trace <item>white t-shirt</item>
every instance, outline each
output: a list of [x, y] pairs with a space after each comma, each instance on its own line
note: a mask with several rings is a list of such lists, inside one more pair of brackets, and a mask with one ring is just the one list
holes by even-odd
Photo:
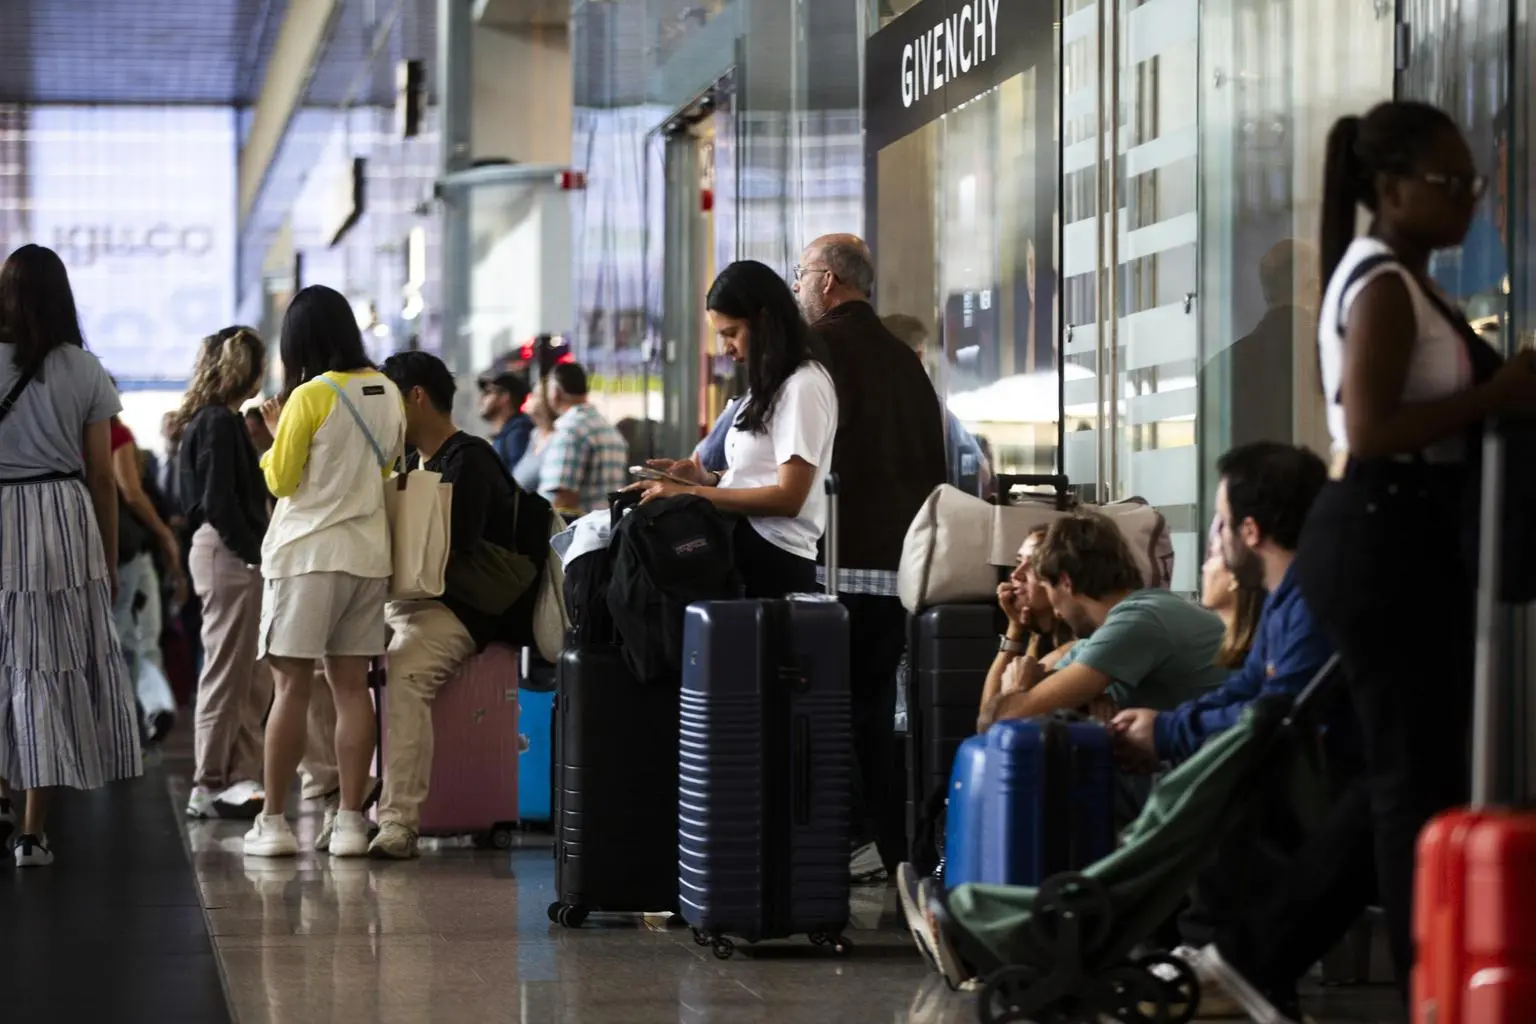
[[[1359, 237], [1350, 245], [1330, 280], [1319, 315], [1319, 345], [1323, 387], [1328, 400], [1327, 419], [1335, 453], [1349, 450], [1344, 411], [1339, 399], [1343, 369], [1343, 333], [1353, 303], [1367, 284], [1385, 273], [1398, 274], [1405, 282], [1412, 302], [1416, 328], [1402, 397], [1404, 401], [1421, 401], [1444, 397], [1472, 385], [1472, 368], [1460, 334], [1425, 293], [1415, 277], [1397, 262], [1377, 264], [1351, 281], [1355, 268], [1366, 259], [1393, 253], [1387, 243], [1372, 237]], [[1436, 462], [1460, 461], [1464, 456], [1464, 443], [1458, 435], [1426, 448], [1425, 459]]]
[[797, 456], [817, 469], [811, 489], [798, 517], [752, 517], [749, 522], [763, 538], [783, 550], [813, 561], [817, 556], [817, 544], [826, 526], [827, 510], [824, 482], [831, 465], [837, 425], [838, 406], [835, 388], [827, 371], [816, 361], [805, 361], [782, 386], [765, 433], [753, 434], [732, 426], [726, 437], [727, 468], [718, 485], [723, 488], [753, 488], [777, 485], [779, 467]]

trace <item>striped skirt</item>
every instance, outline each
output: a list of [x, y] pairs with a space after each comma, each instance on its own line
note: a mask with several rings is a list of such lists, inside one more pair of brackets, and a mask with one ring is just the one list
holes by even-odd
[[17, 789], [58, 786], [90, 790], [110, 781], [140, 775], [142, 767], [135, 699], [113, 622], [109, 575], [88, 491], [78, 480], [0, 485], [0, 777]]

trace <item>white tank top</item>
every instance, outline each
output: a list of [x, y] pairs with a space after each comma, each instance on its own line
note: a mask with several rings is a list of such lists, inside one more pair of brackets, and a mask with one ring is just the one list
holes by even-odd
[[[1397, 274], [1404, 280], [1412, 302], [1416, 325], [1402, 397], [1404, 401], [1422, 401], [1442, 397], [1471, 386], [1472, 368], [1460, 334], [1424, 292], [1418, 280], [1397, 262], [1382, 262], [1357, 275], [1354, 270], [1367, 259], [1394, 255], [1387, 243], [1372, 237], [1359, 237], [1350, 245], [1330, 280], [1319, 313], [1319, 345], [1322, 382], [1328, 403], [1327, 420], [1335, 454], [1349, 450], [1344, 411], [1340, 398], [1343, 369], [1343, 336], [1352, 304], [1367, 284], [1384, 274]], [[1425, 458], [1433, 462], [1452, 462], [1464, 459], [1464, 442], [1458, 435], [1425, 449]]]

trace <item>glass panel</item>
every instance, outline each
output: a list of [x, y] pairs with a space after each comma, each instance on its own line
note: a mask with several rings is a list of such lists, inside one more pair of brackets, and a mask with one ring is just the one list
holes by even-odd
[[[1070, 327], [1066, 348], [1067, 475], [1099, 498], [1144, 497], [1163, 511], [1177, 545], [1198, 552], [1200, 487], [1196, 422], [1197, 323], [1193, 313], [1196, 289], [1198, 4], [1193, 0], [1106, 0], [1106, 5], [1068, 0], [1064, 21], [1063, 169], [1064, 173], [1063, 241], [1064, 314]], [[1194, 590], [1199, 558], [1177, 559], [1174, 589]], [[1100, 279], [1103, 266], [1114, 267], [1113, 278]], [[1101, 106], [1100, 96], [1110, 93], [1115, 102]]]
[[1302, 443], [1325, 455], [1330, 448], [1317, 369], [1316, 310], [1319, 288], [1316, 243], [1319, 227], [1323, 157], [1327, 133], [1338, 116], [1364, 111], [1393, 95], [1394, 5], [1381, 0], [1205, 0], [1201, 7], [1201, 120], [1199, 125], [1201, 398], [1202, 521], [1211, 516], [1215, 458], [1232, 446], [1262, 439]]

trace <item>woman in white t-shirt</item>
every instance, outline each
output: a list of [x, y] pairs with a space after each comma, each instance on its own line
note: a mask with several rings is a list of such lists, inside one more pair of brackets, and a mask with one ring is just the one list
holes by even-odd
[[838, 403], [832, 379], [813, 351], [807, 327], [790, 287], [765, 264], [744, 260], [728, 266], [713, 283], [706, 301], [707, 316], [727, 355], [746, 368], [748, 388], [726, 440], [727, 469], [722, 473], [706, 472], [695, 458], [651, 464], [691, 483], [687, 486], [664, 481], [636, 485], [646, 501], [683, 492], [704, 497], [720, 508], [744, 516], [737, 530], [735, 555], [750, 597], [768, 598], [815, 591], [817, 548], [828, 518], [823, 482], [830, 468], [837, 425]]
[[[1257, 992], [1293, 991], [1302, 959], [1263, 951], [1329, 949], [1378, 889], [1401, 987], [1405, 987], [1413, 959], [1411, 913], [1416, 839], [1431, 815], [1467, 800], [1474, 649], [1473, 576], [1463, 552], [1463, 502], [1477, 430], [1489, 415], [1536, 408], [1536, 363], [1527, 351], [1504, 364], [1473, 333], [1428, 276], [1432, 253], [1463, 243], [1485, 183], [1457, 126], [1442, 110], [1417, 102], [1391, 102], [1338, 122], [1329, 134], [1325, 167], [1321, 247], [1326, 287], [1318, 320], [1321, 366], [1335, 453], [1335, 476], [1313, 506], [1299, 545], [1293, 571], [1309, 609], [1342, 660], [1351, 700], [1363, 734], [1364, 774], [1310, 841], [1316, 849], [1297, 856], [1295, 876], [1276, 883], [1295, 897], [1274, 903], [1280, 916], [1261, 914], [1216, 941], [1218, 980], [1257, 1020], [1276, 1009], [1248, 999]], [[1374, 854], [1375, 884], [1351, 867]], [[1373, 216], [1367, 235], [1355, 237], [1360, 205]], [[1371, 829], [1362, 831], [1359, 810], [1369, 798]]]

